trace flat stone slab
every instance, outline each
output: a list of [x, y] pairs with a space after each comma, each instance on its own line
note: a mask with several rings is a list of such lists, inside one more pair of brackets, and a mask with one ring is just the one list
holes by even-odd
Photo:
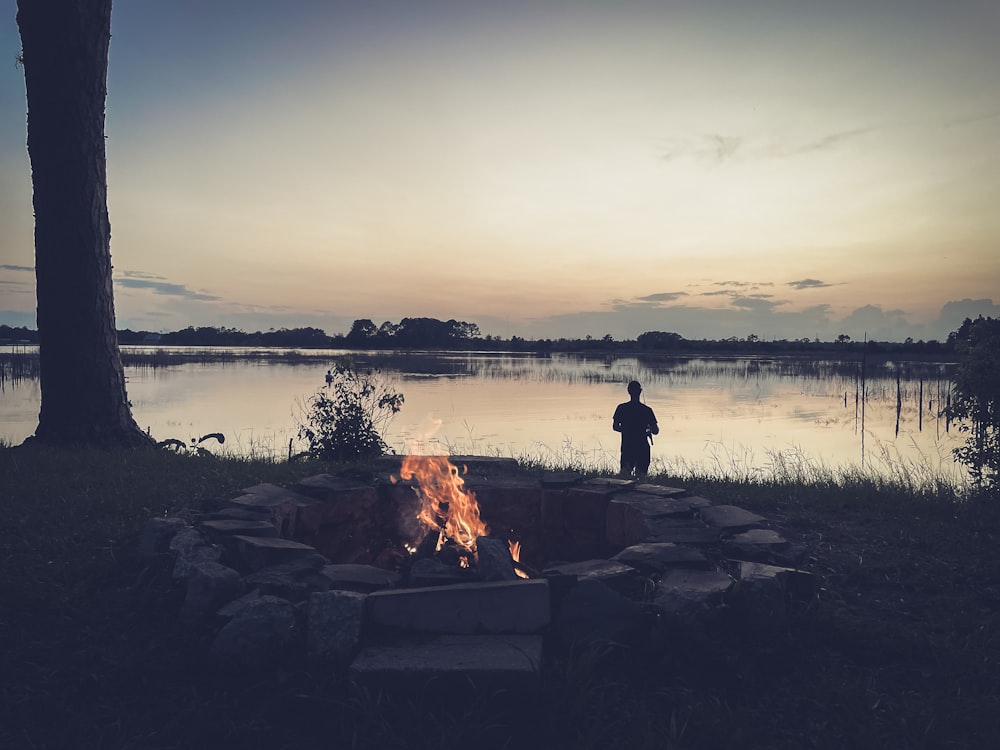
[[236, 535], [232, 538], [238, 543], [240, 557], [247, 567], [255, 571], [268, 566], [281, 564], [297, 558], [312, 556], [318, 558], [322, 557], [313, 547], [297, 542], [281, 538], [256, 537], [241, 535]]
[[[610, 506], [618, 506], [615, 511], [622, 511], [628, 508], [649, 517], [690, 517], [693, 513], [692, 505], [683, 498], [666, 495], [657, 495], [636, 490], [616, 495], [611, 501]], [[609, 515], [614, 511], [609, 506]]]
[[551, 608], [548, 582], [543, 579], [457, 584], [446, 586], [404, 589], [376, 592], [368, 595], [366, 603], [367, 622], [374, 626], [393, 629], [435, 633], [465, 634], [482, 633], [536, 633], [549, 624], [551, 617]]
[[410, 692], [421, 689], [433, 679], [435, 692], [446, 686], [468, 691], [470, 682], [477, 688], [497, 689], [502, 688], [518, 691], [532, 690], [539, 680], [542, 657], [542, 637], [538, 635], [441, 635], [429, 638], [410, 638], [384, 644], [363, 646], [349, 667], [351, 677], [369, 687]]
[[562, 563], [546, 567], [543, 573], [557, 573], [561, 575], [570, 575], [575, 576], [579, 579], [596, 579], [605, 581], [623, 576], [630, 577], [634, 576], [636, 572], [632, 566], [617, 561], [601, 559], [594, 559], [583, 561]]
[[661, 496], [638, 491], [629, 491], [615, 496], [610, 500], [606, 512], [606, 533], [608, 544], [613, 548], [620, 549], [644, 540], [651, 534], [651, 523], [664, 518], [687, 519], [693, 517], [693, 508], [682, 499], [665, 495]]
[[662, 612], [673, 614], [691, 614], [710, 609], [720, 604], [724, 595], [733, 587], [734, 580], [725, 573], [712, 570], [692, 570], [678, 569], [669, 571], [660, 581], [653, 596], [653, 605]]
[[373, 503], [375, 499], [372, 485], [370, 484], [329, 474], [319, 474], [301, 480], [294, 485], [296, 491], [313, 498], [321, 500], [335, 499], [344, 494], [359, 492], [370, 496]]
[[717, 505], [700, 508], [700, 515], [703, 522], [709, 526], [731, 532], [744, 531], [760, 526], [766, 521], [764, 517], [733, 505]]
[[539, 481], [542, 488], [547, 489], [564, 489], [578, 483], [582, 480], [583, 475], [574, 471], [557, 472], [553, 471], [544, 473]]
[[756, 528], [737, 534], [725, 540], [723, 544], [723, 551], [728, 557], [736, 559], [760, 562], [775, 562], [786, 557], [785, 552], [793, 552], [792, 547], [786, 539], [774, 530]]
[[255, 509], [248, 507], [240, 507], [230, 506], [207, 514], [207, 519], [212, 520], [221, 520], [225, 519], [238, 520], [266, 520], [271, 517], [269, 509]]
[[308, 499], [304, 496], [292, 490], [268, 483], [264, 483], [243, 489], [242, 494], [230, 500], [230, 505], [247, 508], [253, 510], [269, 510], [280, 507], [289, 506]]
[[297, 516], [303, 509], [318, 504], [318, 501], [292, 490], [267, 483], [243, 489], [243, 494], [228, 501], [230, 507], [249, 512], [256, 512], [267, 514], [271, 521], [279, 530], [279, 534], [285, 537], [294, 536]]
[[717, 529], [707, 527], [697, 521], [679, 521], [666, 517], [647, 520], [648, 534], [641, 542], [668, 542], [678, 544], [708, 547], [719, 544], [721, 532]]
[[399, 574], [370, 565], [358, 564], [331, 564], [324, 567], [319, 571], [322, 576], [330, 580], [330, 589], [367, 593], [394, 588], [399, 584], [400, 578]]
[[633, 545], [623, 550], [610, 559], [641, 570], [657, 572], [663, 572], [669, 568], [680, 567], [698, 567], [708, 565], [708, 560], [704, 553], [692, 547], [668, 542], [650, 542]]
[[737, 569], [738, 585], [754, 587], [772, 581], [776, 582], [781, 588], [784, 594], [793, 599], [804, 601], [814, 596], [818, 588], [818, 582], [814, 575], [808, 572], [793, 568], [744, 561], [739, 563]]
[[263, 537], [278, 537], [278, 530], [274, 525], [266, 521], [241, 519], [214, 519], [201, 522], [199, 526], [204, 529], [214, 538], [236, 535]]
[[635, 491], [662, 497], [670, 497], [674, 498], [688, 495], [688, 490], [681, 488], [676, 488], [650, 484], [639, 484], [634, 487]]
[[699, 496], [686, 496], [682, 499], [694, 509], [698, 509], [708, 507], [712, 505], [712, 502], [706, 498]]
[[581, 487], [598, 488], [616, 491], [622, 491], [634, 488], [637, 484], [636, 480], [606, 477], [597, 477], [586, 480], [580, 484]]
[[[641, 596], [649, 583], [647, 578], [634, 567], [614, 560], [594, 559], [582, 561], [562, 563], [546, 567], [544, 573], [550, 575], [554, 574], [581, 581], [596, 580], [602, 582], [615, 591], [623, 594]], [[554, 590], [553, 596], [557, 596]]]
[[787, 540], [774, 530], [757, 528], [740, 533], [732, 537], [730, 541], [738, 544], [759, 545], [773, 546], [774, 545], [788, 545]]

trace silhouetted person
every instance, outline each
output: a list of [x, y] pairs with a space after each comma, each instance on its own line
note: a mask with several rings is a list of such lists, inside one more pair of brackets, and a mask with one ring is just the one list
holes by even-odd
[[621, 476], [642, 478], [646, 476], [650, 462], [650, 448], [652, 436], [659, 433], [657, 421], [653, 410], [639, 400], [642, 389], [638, 381], [630, 381], [627, 388], [631, 400], [618, 405], [613, 416], [613, 429], [622, 435], [620, 464]]
[[331, 385], [333, 381], [333, 377], [332, 372], [331, 370], [328, 370], [325, 376], [325, 381], [327, 386]]

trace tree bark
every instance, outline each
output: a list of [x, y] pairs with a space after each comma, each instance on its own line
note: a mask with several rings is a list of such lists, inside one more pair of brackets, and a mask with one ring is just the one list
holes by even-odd
[[20, 31], [27, 98], [27, 145], [32, 170], [35, 237], [37, 320], [39, 335], [41, 404], [35, 441], [66, 445], [142, 445], [154, 442], [136, 424], [131, 414], [116, 335], [108, 213], [104, 124], [111, 9], [111, 0], [18, 0], [17, 22]]

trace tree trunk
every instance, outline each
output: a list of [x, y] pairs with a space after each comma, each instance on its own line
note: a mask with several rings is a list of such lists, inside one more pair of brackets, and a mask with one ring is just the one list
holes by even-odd
[[104, 131], [111, 0], [18, 0], [17, 22], [20, 31], [27, 98], [27, 143], [32, 172], [35, 225], [35, 256], [40, 363], [41, 406], [35, 441], [68, 445], [137, 445], [153, 443], [132, 419], [116, 335], [111, 266]]

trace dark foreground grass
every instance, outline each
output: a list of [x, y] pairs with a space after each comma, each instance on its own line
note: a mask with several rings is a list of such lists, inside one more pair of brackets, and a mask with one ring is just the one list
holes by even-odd
[[236, 674], [216, 669], [205, 657], [208, 643], [174, 626], [179, 592], [134, 559], [138, 532], [148, 516], [214, 506], [257, 481], [288, 482], [330, 467], [174, 455], [165, 452], [111, 453], [0, 448], [0, 747], [21, 748], [594, 748], [991, 748], [1000, 737], [1000, 564], [998, 500], [980, 497], [957, 502], [945, 492], [916, 492], [872, 481], [743, 483], [686, 479], [683, 485], [718, 502], [732, 502], [770, 517], [788, 537], [808, 544], [810, 569], [824, 582], [816, 600], [795, 610], [786, 628], [766, 634], [743, 632], [726, 616], [694, 628], [666, 627], [652, 644], [560, 655], [547, 665], [538, 694], [508, 695], [432, 684], [418, 695], [377, 696], [354, 687], [339, 672], [291, 663], [266, 673]]

